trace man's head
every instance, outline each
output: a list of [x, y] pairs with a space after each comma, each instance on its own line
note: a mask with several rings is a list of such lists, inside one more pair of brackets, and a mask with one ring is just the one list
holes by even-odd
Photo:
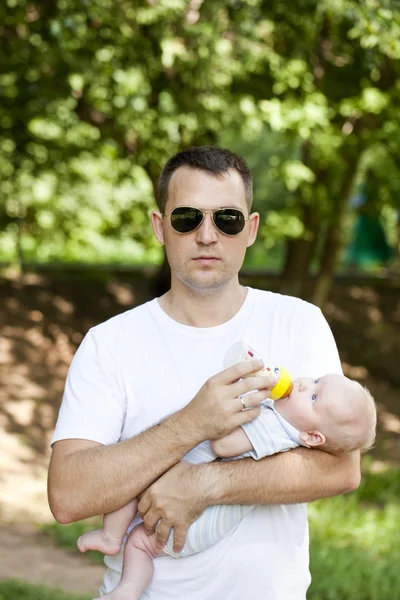
[[302, 440], [311, 447], [319, 446], [321, 450], [334, 454], [339, 454], [356, 449], [366, 451], [373, 445], [377, 420], [375, 402], [369, 391], [357, 382], [338, 374], [329, 374], [317, 379], [309, 378], [299, 378], [294, 383], [293, 391], [288, 398], [280, 401], [276, 405], [277, 410], [290, 422], [300, 430]]
[[257, 233], [259, 221], [259, 214], [249, 214], [252, 198], [252, 180], [250, 171], [243, 160], [227, 150], [211, 147], [200, 147], [182, 152], [173, 157], [167, 162], [160, 179], [158, 203], [160, 210], [152, 213], [153, 228], [158, 241], [165, 246], [167, 256], [171, 269], [171, 277], [172, 285], [183, 285], [194, 292], [201, 294], [211, 294], [225, 287], [237, 277], [243, 262], [247, 247], [254, 243]]
[[163, 169], [159, 181], [157, 202], [160, 212], [164, 214], [167, 203], [169, 191], [169, 185], [172, 175], [180, 168], [185, 167], [193, 170], [202, 172], [221, 179], [230, 171], [236, 171], [242, 179], [245, 192], [245, 197], [248, 210], [250, 212], [253, 199], [253, 191], [252, 174], [249, 168], [243, 159], [229, 150], [217, 147], [207, 146], [202, 147], [195, 147], [178, 153], [169, 159]]

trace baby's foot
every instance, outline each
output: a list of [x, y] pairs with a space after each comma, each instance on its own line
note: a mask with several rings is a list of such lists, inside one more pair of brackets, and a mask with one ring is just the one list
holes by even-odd
[[88, 550], [96, 550], [101, 552], [106, 555], [113, 556], [118, 554], [120, 550], [122, 539], [112, 538], [107, 535], [102, 529], [87, 532], [78, 539], [77, 544], [78, 547], [81, 552], [85, 552]]

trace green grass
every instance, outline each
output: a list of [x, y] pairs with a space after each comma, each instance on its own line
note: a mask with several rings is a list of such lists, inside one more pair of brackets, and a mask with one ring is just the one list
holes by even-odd
[[399, 529], [400, 517], [400, 469], [393, 469], [380, 473], [365, 472], [359, 489], [354, 493], [320, 501], [310, 504], [308, 508], [310, 525], [310, 561], [313, 580], [307, 598], [311, 600], [375, 600], [393, 600], [400, 589], [400, 533]]
[[356, 497], [342, 497], [317, 502], [310, 505], [309, 510], [311, 541], [311, 571], [313, 580], [308, 596], [309, 600], [346, 600], [352, 598], [359, 600], [386, 600], [393, 599], [393, 590], [400, 590], [400, 572], [398, 566], [400, 559], [400, 538], [398, 526], [400, 519], [400, 505], [388, 503], [384, 508], [369, 507], [361, 509]]
[[0, 581], [0, 600], [91, 600], [92, 596], [87, 596], [77, 595], [62, 591], [58, 589], [48, 588], [43, 586], [27, 584], [16, 580], [7, 580], [5, 581]]
[[365, 457], [363, 464], [363, 474], [360, 486], [354, 495], [363, 507], [367, 503], [371, 503], [382, 507], [389, 503], [400, 503], [400, 468], [387, 469], [377, 473], [371, 472], [372, 462], [370, 457]]
[[[62, 525], [56, 522], [49, 524], [42, 525], [40, 528], [42, 532], [50, 536], [57, 545], [71, 551], [79, 553], [76, 543], [78, 538], [87, 531], [101, 527], [102, 521], [97, 518], [95, 519], [90, 519], [66, 525]], [[85, 556], [90, 558], [94, 563], [102, 564], [103, 562], [104, 555], [99, 552], [93, 551], [87, 551]]]

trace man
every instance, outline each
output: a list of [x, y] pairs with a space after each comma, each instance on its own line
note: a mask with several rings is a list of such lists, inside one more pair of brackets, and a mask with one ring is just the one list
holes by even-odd
[[[237, 279], [247, 247], [255, 243], [260, 215], [251, 212], [252, 176], [244, 161], [227, 150], [203, 146], [180, 153], [168, 161], [159, 180], [159, 210], [152, 213], [153, 230], [159, 242], [164, 245], [171, 270], [171, 288], [165, 295], [116, 317], [90, 330], [72, 362], [53, 442], [53, 452], [49, 472], [49, 503], [55, 517], [61, 524], [113, 511], [139, 495], [139, 512], [149, 533], [157, 527], [158, 540], [164, 542], [173, 526], [176, 551], [182, 549], [187, 529], [206, 507], [215, 504], [258, 504], [231, 534], [207, 550], [184, 559], [163, 558], [155, 560], [155, 574], [143, 600], [303, 600], [310, 581], [308, 566], [308, 528], [305, 502], [355, 489], [360, 481], [359, 452], [341, 457], [303, 448], [257, 461], [251, 459], [195, 465], [179, 462], [190, 449], [205, 440], [219, 438], [260, 414], [257, 405], [268, 396], [265, 379], [255, 374], [261, 365], [244, 363], [223, 371], [223, 357], [234, 342], [243, 339], [265, 357], [272, 357], [288, 369], [293, 378], [342, 371], [331, 331], [318, 308], [298, 299], [242, 287]], [[121, 556], [105, 558], [108, 568], [102, 592], [109, 592], [117, 585], [121, 568]], [[238, 397], [253, 389], [251, 396]]]

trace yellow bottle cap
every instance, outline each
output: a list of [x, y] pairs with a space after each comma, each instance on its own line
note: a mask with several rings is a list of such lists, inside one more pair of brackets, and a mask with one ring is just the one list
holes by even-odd
[[270, 398], [274, 400], [278, 400], [289, 395], [293, 387], [292, 384], [291, 378], [288, 372], [285, 368], [281, 367], [280, 377], [277, 383], [271, 390], [270, 394]]

